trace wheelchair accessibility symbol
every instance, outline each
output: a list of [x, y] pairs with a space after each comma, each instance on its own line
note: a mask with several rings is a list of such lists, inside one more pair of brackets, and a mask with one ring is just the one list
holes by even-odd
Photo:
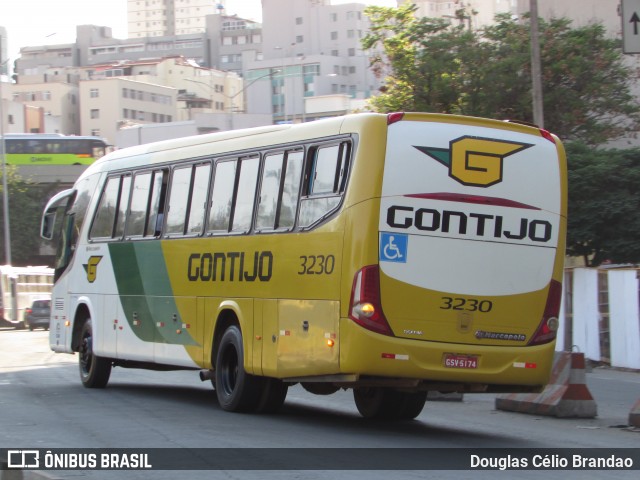
[[394, 262], [399, 263], [406, 263], [407, 259], [408, 235], [404, 234], [391, 233], [381, 232], [380, 243], [380, 251], [379, 253], [380, 261]]

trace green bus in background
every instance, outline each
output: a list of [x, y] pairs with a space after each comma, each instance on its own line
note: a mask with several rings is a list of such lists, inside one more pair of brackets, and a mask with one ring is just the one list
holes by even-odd
[[6, 134], [4, 138], [6, 163], [12, 165], [89, 165], [113, 149], [104, 139], [94, 136], [68, 136], [60, 134]]

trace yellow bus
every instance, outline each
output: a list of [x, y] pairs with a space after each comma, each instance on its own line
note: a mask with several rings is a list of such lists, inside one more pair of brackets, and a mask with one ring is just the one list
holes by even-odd
[[546, 384], [552, 363], [560, 302], [566, 223], [566, 158], [561, 142], [547, 131], [520, 124], [468, 117], [415, 113], [365, 113], [294, 125], [279, 125], [171, 140], [112, 152], [89, 167], [72, 188], [51, 198], [43, 214], [42, 237], [58, 241], [49, 345], [56, 352], [79, 353], [80, 378], [86, 387], [106, 387], [113, 366], [156, 369], [194, 369], [213, 383], [220, 406], [227, 411], [274, 412], [282, 406], [289, 386], [296, 383], [315, 394], [330, 394], [342, 388], [352, 388], [357, 409], [365, 417], [413, 419], [421, 412], [428, 392], [535, 392]]

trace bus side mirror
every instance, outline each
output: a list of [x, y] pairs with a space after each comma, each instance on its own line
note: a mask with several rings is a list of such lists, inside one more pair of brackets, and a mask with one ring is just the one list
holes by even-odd
[[51, 210], [46, 212], [43, 216], [41, 226], [41, 237], [47, 240], [52, 240], [53, 238], [54, 227], [56, 218], [56, 210]]

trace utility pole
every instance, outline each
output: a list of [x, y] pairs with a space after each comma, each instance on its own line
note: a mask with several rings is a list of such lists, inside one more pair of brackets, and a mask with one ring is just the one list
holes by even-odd
[[533, 118], [534, 123], [541, 128], [544, 128], [543, 95], [542, 86], [541, 56], [540, 51], [538, 24], [538, 5], [537, 0], [530, 0], [530, 10], [531, 42], [531, 64], [532, 84]]

